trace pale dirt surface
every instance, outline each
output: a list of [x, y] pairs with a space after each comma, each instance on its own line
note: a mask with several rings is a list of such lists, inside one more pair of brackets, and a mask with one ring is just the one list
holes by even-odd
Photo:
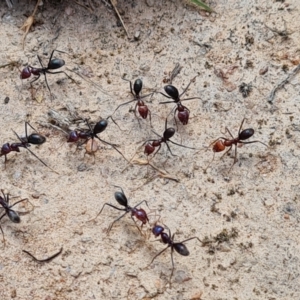
[[[24, 1], [11, 11], [1, 2], [1, 32], [0, 57], [1, 65], [13, 61], [20, 61], [20, 67], [0, 68], [1, 80], [1, 144], [17, 141], [12, 129], [23, 135], [26, 120], [48, 138], [45, 145], [30, 148], [58, 174], [45, 167], [24, 148], [18, 153], [9, 153], [6, 170], [2, 158], [1, 187], [14, 196], [27, 197], [34, 206], [24, 202], [14, 207], [17, 211], [30, 212], [21, 215], [21, 224], [14, 224], [5, 216], [1, 221], [7, 244], [0, 243], [0, 299], [201, 299], [300, 299], [300, 256], [299, 233], [300, 192], [299, 183], [300, 129], [299, 74], [275, 94], [273, 106], [267, 101], [271, 91], [293, 71], [300, 62], [299, 0], [273, 1], [248, 1], [224, 0], [207, 2], [218, 12], [210, 15], [186, 6], [180, 1], [117, 1], [130, 35], [140, 32], [139, 41], [129, 41], [112, 10], [99, 0], [92, 12], [70, 1], [45, 2], [36, 15], [37, 23], [29, 34], [23, 51], [21, 26], [34, 7], [34, 3]], [[71, 104], [80, 116], [95, 122], [110, 115], [118, 105], [131, 99], [128, 82], [122, 80], [123, 73], [129, 80], [144, 79], [144, 94], [156, 89], [163, 92], [164, 81], [177, 63], [184, 67], [172, 83], [181, 91], [195, 75], [199, 74], [184, 97], [201, 97], [201, 99], [183, 103], [191, 110], [189, 125], [180, 125], [173, 140], [184, 145], [201, 149], [197, 151], [171, 145], [175, 158], [166, 151], [166, 145], [151, 162], [179, 181], [164, 178], [150, 167], [127, 163], [112, 147], [102, 144], [94, 158], [75, 146], [67, 144], [65, 134], [49, 126], [48, 113], [52, 108], [65, 117], [71, 117], [66, 107]], [[116, 206], [114, 185], [122, 186], [132, 206], [146, 199], [150, 209], [143, 204], [153, 224], [158, 219], [176, 233], [175, 241], [181, 241], [193, 236], [212, 241], [204, 246], [195, 239], [186, 243], [191, 255], [187, 257], [174, 253], [175, 271], [170, 285], [171, 262], [169, 249], [149, 266], [152, 258], [165, 247], [149, 234], [149, 239], [141, 235], [128, 215], [118, 222], [108, 236], [105, 231], [120, 212], [107, 206], [95, 222], [91, 222], [106, 201]], [[138, 149], [135, 159], [146, 159], [140, 147], [145, 140], [155, 137], [148, 120], [141, 120], [141, 129], [131, 110], [135, 104], [130, 104], [119, 109], [114, 116], [122, 131], [112, 121], [101, 135], [104, 140], [120, 145], [119, 149], [130, 160]], [[228, 174], [233, 158], [218, 153], [209, 169], [203, 172], [213, 157], [212, 150], [203, 151], [217, 137], [226, 135], [227, 126], [235, 136], [244, 117], [244, 128], [254, 127], [255, 134], [252, 139], [267, 143], [269, 147], [256, 143], [238, 148], [238, 162]], [[66, 51], [55, 56], [66, 60], [65, 71], [78, 81], [78, 86], [61, 74], [47, 76], [54, 99], [50, 97], [43, 76], [33, 84], [35, 89], [31, 93], [29, 80], [20, 81], [19, 72], [27, 63], [39, 67], [37, 53], [45, 64], [53, 49]], [[152, 113], [153, 130], [161, 134], [164, 129], [164, 121], [174, 104], [157, 104], [168, 99], [157, 93], [147, 103]], [[37, 264], [21, 250], [28, 250], [39, 258], [46, 258], [63, 247], [62, 254], [49, 263]], [[244, 99], [238, 88], [242, 81], [254, 87], [248, 97]], [[88, 76], [98, 87], [81, 78], [70, 70]], [[168, 125], [176, 127], [171, 115]], [[269, 70], [263, 75], [259, 74], [265, 67]]]

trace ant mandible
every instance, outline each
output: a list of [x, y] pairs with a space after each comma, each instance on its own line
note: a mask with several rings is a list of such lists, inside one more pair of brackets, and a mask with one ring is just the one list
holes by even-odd
[[54, 52], [57, 51], [55, 52], [65, 53], [65, 52], [58, 50], [53, 50], [49, 59], [47, 67], [44, 67], [42, 63], [41, 59], [38, 54], [37, 56], [39, 61], [42, 67], [43, 68], [37, 68], [30, 66], [25, 67], [21, 72], [20, 76], [21, 80], [29, 78], [31, 75], [38, 76], [30, 82], [31, 85], [40, 78], [40, 77], [42, 73], [45, 77], [46, 84], [48, 89], [51, 95], [51, 91], [49, 86], [47, 80], [46, 74], [56, 74], [63, 73], [70, 79], [74, 82], [74, 79], [72, 78], [64, 71], [51, 72], [50, 70], [55, 70], [60, 68], [65, 65], [65, 61], [62, 59], [56, 58], [52, 59]]
[[[176, 125], [177, 127], [177, 124], [175, 116], [176, 112], [178, 112], [177, 116], [179, 120], [183, 125], [187, 125], [188, 123], [190, 110], [180, 102], [189, 100], [198, 99], [202, 99], [198, 97], [187, 98], [185, 99], [180, 99], [185, 93], [193, 81], [194, 83], [197, 76], [195, 76], [186, 87], [180, 95], [178, 90], [175, 86], [171, 85], [167, 85], [163, 88], [167, 94], [166, 96], [165, 94], [160, 92], [161, 95], [173, 100], [171, 101], [160, 102], [159, 104], [175, 103], [177, 105], [174, 112], [174, 117]], [[174, 110], [172, 109], [170, 113]]]
[[245, 142], [246, 141], [243, 141], [248, 139], [254, 135], [254, 130], [253, 128], [249, 128], [242, 130], [242, 127], [245, 120], [245, 117], [242, 121], [238, 132], [238, 135], [235, 139], [227, 127], [225, 129], [230, 135], [233, 139], [229, 139], [224, 137], [220, 137], [211, 143], [210, 146], [213, 145], [213, 153], [214, 151], [213, 159], [205, 170], [207, 170], [207, 169], [213, 161], [215, 156], [215, 153], [224, 151], [226, 147], [230, 148], [225, 152], [223, 156], [227, 154], [232, 148], [233, 144], [235, 147], [235, 152], [234, 161], [229, 171], [230, 171], [236, 162], [238, 161], [237, 156], [237, 145], [239, 144], [243, 144], [260, 143], [267, 147], [268, 147], [266, 144], [258, 140]]
[[[9, 205], [9, 194], [5, 194], [3, 190], [1, 190], [3, 196], [4, 197], [0, 196], [0, 204], [3, 208], [5, 210], [4, 215], [3, 213], [1, 217], [0, 215], [0, 221], [6, 214], [10, 220], [14, 223], [20, 223], [21, 221], [20, 217], [17, 212], [12, 209], [15, 205], [26, 200], [28, 200], [27, 198], [19, 200], [12, 205]], [[4, 242], [5, 243], [4, 233], [0, 223], [0, 227], [2, 234]]]
[[134, 110], [134, 114], [138, 121], [139, 123], [139, 118], [137, 117], [136, 110], [138, 110], [140, 116], [144, 119], [146, 119], [149, 113], [150, 124], [151, 122], [151, 112], [145, 103], [142, 99], [147, 97], [151, 95], [153, 95], [153, 93], [148, 94], [143, 96], [140, 95], [142, 89], [143, 83], [141, 79], [136, 79], [132, 88], [132, 82], [124, 78], [123, 79], [130, 82], [130, 91], [134, 98], [134, 99], [124, 103], [120, 104], [115, 110], [113, 114], [122, 106], [126, 105], [132, 102], [136, 101], [136, 104]]
[[182, 145], [170, 140], [170, 139], [175, 133], [175, 129], [171, 127], [172, 128], [167, 128], [167, 120], [166, 118], [165, 125], [165, 130], [162, 136], [153, 131], [156, 135], [160, 137], [159, 139], [151, 139], [146, 141], [143, 145], [145, 145], [144, 152], [147, 156], [148, 156], [154, 152], [156, 147], [158, 147], [158, 148], [153, 157], [157, 154], [161, 147], [161, 144], [164, 143], [166, 144], [168, 149], [172, 156], [177, 156], [173, 154], [168, 144], [168, 142], [169, 142], [178, 146], [179, 146], [190, 149], [196, 149], [194, 148]]
[[199, 238], [197, 237], [192, 237], [180, 242], [174, 242], [174, 238], [175, 234], [171, 235], [170, 229], [169, 228], [169, 233], [168, 235], [165, 231], [164, 233], [164, 227], [160, 225], [156, 225], [152, 228], [152, 232], [156, 238], [160, 236], [163, 243], [168, 245], [167, 247], [154, 256], [150, 264], [152, 264], [154, 260], [166, 250], [170, 247], [171, 247], [171, 253], [172, 271], [170, 276], [170, 280], [171, 280], [174, 270], [175, 266], [174, 268], [173, 252], [174, 250], [178, 253], [183, 256], [187, 256], [190, 254], [188, 249], [187, 248], [184, 244], [186, 242], [190, 240], [196, 239], [200, 242], [201, 242]]
[[33, 152], [28, 148], [32, 145], [31, 144], [35, 145], [39, 145], [43, 144], [46, 140], [46, 138], [42, 135], [36, 132], [29, 135], [28, 136], [27, 130], [27, 126], [30, 126], [35, 132], [36, 130], [27, 122], [25, 122], [25, 137], [21, 137], [13, 130], [12, 130], [20, 141], [20, 143], [5, 143], [1, 148], [0, 153], [0, 157], [4, 155], [5, 157], [5, 166], [6, 168], [7, 158], [7, 154], [14, 151], [16, 152], [20, 152], [20, 148], [24, 148], [26, 149], [34, 156], [44, 165], [52, 170], [48, 165], [44, 162]]
[[144, 209], [140, 208], [141, 209], [136, 208], [144, 202], [145, 202], [148, 207], [148, 204], [146, 200], [142, 201], [133, 207], [129, 206], [128, 204], [128, 200], [122, 188], [118, 186], [113, 186], [121, 189], [121, 192], [115, 192], [114, 196], [116, 200], [121, 206], [126, 207], [124, 208], [120, 208], [108, 203], [105, 203], [100, 211], [97, 215], [93, 220], [97, 218], [102, 212], [105, 206], [106, 205], [118, 210], [126, 212], [112, 222], [107, 231], [107, 233], [109, 233], [115, 223], [125, 216], [127, 213], [131, 212], [131, 217], [132, 219], [135, 223], [140, 232], [141, 232], [140, 228], [137, 226], [136, 222], [133, 217], [135, 217], [142, 222], [142, 226], [146, 224], [149, 220], [147, 214]]
[[[71, 143], [78, 142], [79, 139], [84, 139], [83, 144], [88, 142], [88, 140], [96, 138], [100, 141], [111, 146], [127, 161], [128, 161], [124, 155], [116, 148], [116, 146], [100, 138], [98, 135], [99, 134], [105, 130], [108, 124], [107, 120], [103, 119], [96, 123], [93, 128], [86, 118], [84, 120], [87, 125], [89, 129], [85, 131], [83, 131], [73, 130], [69, 132], [67, 142]], [[91, 145], [91, 149], [93, 149], [93, 145]]]

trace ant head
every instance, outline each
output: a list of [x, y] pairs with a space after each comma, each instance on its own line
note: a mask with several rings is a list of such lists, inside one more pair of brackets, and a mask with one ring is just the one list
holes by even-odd
[[142, 87], [143, 83], [141, 79], [136, 79], [138, 80], [135, 80], [134, 84], [133, 89], [136, 95], [138, 96], [142, 89]]
[[151, 143], [147, 143], [145, 146], [144, 153], [147, 155], [149, 155], [153, 153], [155, 149], [155, 148]]
[[143, 225], [147, 223], [148, 221], [149, 223], [149, 220], [147, 214], [145, 210], [141, 208], [140, 209], [134, 208], [133, 212], [132, 210], [132, 215], [134, 215], [137, 219], [141, 221]]
[[8, 143], [6, 143], [1, 147], [0, 156], [5, 155], [11, 152], [11, 145]]
[[163, 136], [165, 140], [169, 140], [175, 133], [175, 129], [173, 128], [167, 128], [164, 132]]
[[249, 128], [247, 129], [246, 129], [239, 133], [239, 140], [245, 140], [251, 137], [251, 135], [252, 137], [254, 133], [254, 129], [250, 128]]
[[163, 227], [159, 225], [155, 225], [152, 229], [152, 232], [156, 238], [157, 237], [160, 236], [163, 232], [164, 231], [164, 227]]
[[37, 133], [32, 133], [34, 134], [30, 134], [27, 139], [28, 141], [28, 143], [32, 144], [39, 145], [43, 144], [46, 140], [47, 139], [43, 136]]
[[104, 131], [106, 128], [108, 124], [107, 120], [104, 119], [102, 120], [97, 123], [96, 124], [93, 130], [94, 135], [95, 134], [98, 134]]
[[69, 135], [68, 133], [68, 137], [67, 142], [72, 142], [70, 143], [74, 142], [77, 142], [79, 140], [79, 136], [77, 132], [74, 130], [72, 131], [70, 131]]
[[168, 85], [164, 87], [165, 92], [176, 102], [177, 101], [179, 101], [179, 93], [177, 89], [177, 88], [172, 85]]
[[177, 253], [181, 254], [179, 255], [188, 256], [190, 254], [189, 251], [186, 246], [182, 243], [174, 243], [173, 246]]
[[20, 78], [22, 79], [26, 79], [30, 77], [32, 73], [31, 72], [30, 66], [29, 68], [28, 66], [26, 67], [21, 71]]
[[115, 195], [115, 198], [119, 204], [125, 207], [129, 206], [128, 205], [128, 201], [127, 198], [123, 192], [115, 192], [114, 197]]
[[21, 220], [18, 214], [13, 210], [9, 209], [7, 213], [8, 216], [11, 221], [15, 223], [20, 223], [21, 221]]
[[188, 123], [189, 117], [189, 113], [188, 108], [187, 110], [184, 106], [180, 105], [180, 107], [178, 104], [178, 118], [183, 125], [187, 125]]
[[226, 148], [223, 141], [222, 140], [218, 140], [213, 146], [213, 152], [221, 152]]
[[[147, 106], [145, 105], [140, 106], [142, 105], [138, 106], [138, 111], [140, 115], [143, 119], [146, 119], [148, 115], [149, 110]], [[141, 99], [140, 102], [142, 102]]]

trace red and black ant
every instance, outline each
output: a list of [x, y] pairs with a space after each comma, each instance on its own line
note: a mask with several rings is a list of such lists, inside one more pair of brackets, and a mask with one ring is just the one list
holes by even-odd
[[168, 235], [165, 231], [164, 233], [165, 228], [159, 225], [155, 225], [152, 229], [152, 233], [153, 233], [155, 237], [159, 237], [160, 235], [162, 243], [169, 245], [164, 249], [154, 256], [150, 264], [152, 264], [154, 260], [166, 250], [170, 247], [171, 247], [171, 253], [172, 271], [170, 277], [170, 281], [171, 279], [174, 271], [174, 267], [173, 252], [174, 250], [178, 253], [183, 256], [189, 256], [189, 251], [185, 245], [183, 244], [186, 242], [190, 240], [196, 239], [200, 242], [201, 242], [199, 238], [197, 237], [192, 237], [180, 242], [174, 242], [174, 238], [175, 234], [171, 235], [170, 229], [169, 228], [169, 233]]
[[180, 99], [187, 90], [192, 82], [194, 82], [196, 77], [195, 77], [194, 77], [180, 95], [178, 90], [175, 86], [171, 85], [167, 85], [163, 88], [167, 94], [166, 96], [165, 94], [160, 92], [162, 95], [170, 99], [173, 99], [173, 101], [160, 102], [159, 104], [175, 103], [177, 105], [174, 112], [174, 117], [176, 125], [177, 125], [176, 119], [175, 116], [176, 112], [179, 111], [178, 112], [177, 116], [179, 120], [183, 125], [187, 125], [188, 123], [190, 110], [180, 102], [189, 100], [198, 99], [202, 99], [198, 97], [187, 98], [185, 99]]
[[[88, 129], [84, 131], [74, 130], [73, 130], [69, 132], [67, 142], [71, 143], [78, 142], [81, 138], [83, 141], [84, 139], [83, 144], [88, 142], [90, 139], [94, 140], [94, 138], [96, 138], [103, 143], [111, 146], [127, 161], [126, 157], [118, 150], [114, 144], [107, 142], [102, 139], [97, 135], [99, 134], [105, 130], [108, 124], [107, 120], [103, 119], [95, 124], [93, 128], [86, 118], [84, 120], [88, 127]], [[94, 148], [92, 144], [90, 148], [93, 150], [90, 152], [93, 152]]]
[[1, 148], [0, 152], [0, 156], [5, 156], [5, 166], [6, 168], [7, 158], [7, 154], [14, 151], [16, 152], [20, 152], [20, 148], [24, 148], [27, 150], [34, 156], [44, 165], [52, 170], [48, 165], [44, 162], [33, 152], [28, 148], [32, 145], [31, 144], [35, 145], [39, 145], [43, 144], [46, 140], [46, 138], [42, 135], [36, 132], [29, 135], [28, 136], [27, 130], [27, 126], [30, 126], [35, 132], [36, 130], [27, 122], [25, 122], [25, 137], [21, 137], [13, 130], [12, 130], [20, 141], [20, 143], [5, 143]]
[[[0, 217], [0, 221], [6, 214], [10, 220], [14, 223], [20, 223], [21, 221], [20, 217], [17, 212], [12, 209], [15, 205], [26, 200], [28, 200], [27, 198], [23, 199], [20, 200], [11, 205], [9, 205], [9, 194], [5, 194], [3, 190], [1, 190], [3, 196], [4, 197], [0, 196], [0, 204], [3, 208], [5, 211]], [[5, 243], [4, 233], [0, 223], [0, 227], [2, 234], [4, 242]]]
[[144, 152], [147, 156], [148, 156], [154, 152], [156, 147], [158, 147], [158, 148], [153, 157], [157, 154], [161, 147], [161, 144], [164, 143], [166, 144], [168, 149], [172, 156], [177, 156], [173, 154], [168, 144], [168, 142], [169, 142], [178, 146], [179, 146], [190, 149], [196, 149], [194, 148], [182, 145], [170, 140], [170, 139], [175, 133], [175, 129], [171, 127], [172, 128], [167, 128], [167, 120], [166, 118], [165, 125], [165, 130], [162, 136], [153, 131], [153, 132], [161, 138], [157, 139], [151, 139], [146, 141], [143, 145], [145, 145]]
[[51, 93], [50, 87], [49, 86], [47, 80], [46, 74], [56, 74], [63, 73], [70, 79], [74, 82], [75, 82], [73, 78], [70, 77], [67, 73], [63, 71], [52, 72], [49, 70], [55, 70], [60, 68], [65, 65], [65, 61], [62, 59], [57, 58], [53, 59], [52, 58], [55, 51], [61, 53], [65, 53], [65, 52], [57, 50], [53, 50], [49, 59], [47, 67], [44, 67], [42, 63], [41, 58], [37, 55], [39, 61], [42, 67], [43, 68], [37, 68], [30, 66], [25, 67], [21, 72], [20, 77], [22, 79], [26, 79], [30, 77], [31, 75], [38, 76], [30, 82], [31, 85], [40, 78], [40, 77], [42, 73], [45, 77], [46, 84], [49, 91]]
[[134, 114], [138, 121], [139, 123], [139, 119], [136, 113], [136, 110], [138, 110], [140, 116], [144, 119], [146, 119], [149, 114], [150, 124], [151, 122], [151, 112], [148, 107], [142, 99], [147, 97], [151, 95], [153, 95], [153, 93], [148, 94], [143, 96], [140, 95], [142, 89], [143, 83], [141, 79], [136, 79], [132, 88], [132, 82], [124, 78], [123, 79], [130, 82], [130, 91], [134, 98], [134, 99], [124, 103], [120, 104], [115, 110], [113, 114], [122, 106], [126, 105], [132, 102], [136, 101], [135, 107], [134, 110]]
[[237, 145], [239, 144], [243, 144], [260, 143], [268, 147], [266, 144], [257, 140], [247, 142], [243, 141], [248, 139], [254, 135], [254, 129], [250, 128], [249, 128], [242, 130], [242, 127], [245, 120], [245, 117], [242, 121], [238, 132], [238, 135], [235, 139], [227, 127], [225, 129], [230, 135], [233, 139], [229, 139], [224, 137], [220, 137], [211, 143], [210, 145], [213, 145], [213, 149], [214, 155], [212, 160], [206, 169], [207, 171], [207, 169], [213, 161], [215, 156], [215, 153], [224, 151], [226, 147], [230, 147], [229, 148], [225, 153], [223, 156], [227, 154], [232, 148], [233, 144], [235, 147], [235, 152], [234, 161], [230, 169], [231, 170], [235, 163], [238, 161], [237, 156]]
[[120, 208], [108, 203], [105, 203], [100, 211], [97, 215], [93, 220], [97, 218], [102, 212], [105, 206], [106, 205], [118, 210], [126, 212], [123, 214], [118, 218], [112, 222], [107, 231], [107, 233], [109, 233], [115, 223], [125, 216], [126, 214], [130, 212], [131, 213], [131, 217], [132, 219], [135, 223], [140, 232], [141, 232], [140, 228], [137, 226], [136, 222], [133, 217], [135, 217], [142, 222], [142, 226], [149, 222], [149, 220], [147, 214], [144, 209], [140, 208], [136, 208], [143, 203], [144, 201], [148, 207], [147, 201], [145, 200], [142, 201], [133, 207], [132, 207], [128, 205], [128, 201], [122, 188], [118, 186], [113, 186], [121, 189], [121, 192], [115, 192], [114, 196], [115, 196], [116, 201], [122, 206], [126, 208]]

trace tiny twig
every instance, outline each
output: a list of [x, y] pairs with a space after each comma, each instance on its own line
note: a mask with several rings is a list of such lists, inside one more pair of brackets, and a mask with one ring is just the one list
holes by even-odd
[[63, 249], [63, 247], [61, 247], [61, 248], [58, 252], [51, 256], [45, 259], [38, 259], [29, 252], [25, 250], [22, 250], [23, 252], [27, 254], [31, 257], [37, 262], [41, 262], [41, 263], [45, 262], [49, 262], [53, 259], [57, 257], [59, 255], [60, 255]]
[[274, 96], [275, 98], [275, 93], [280, 89], [284, 87], [300, 70], [300, 63], [287, 77], [286, 79], [285, 79], [276, 86], [273, 89], [270, 94], [268, 98], [268, 102], [271, 104], [273, 104]]
[[110, 0], [111, 3], [121, 23], [126, 33], [128, 38], [130, 38], [126, 27], [122, 19], [122, 18], [119, 13], [116, 6], [117, 2], [116, 4], [116, 0]]

